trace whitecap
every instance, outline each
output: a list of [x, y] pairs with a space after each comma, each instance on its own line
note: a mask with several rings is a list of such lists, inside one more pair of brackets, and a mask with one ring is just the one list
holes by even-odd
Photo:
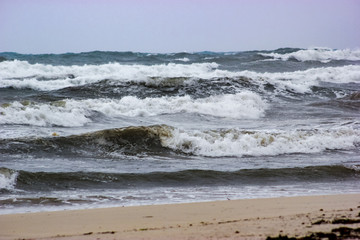
[[177, 61], [188, 62], [191, 60], [189, 58], [183, 57], [185, 58], [181, 58], [175, 59]]

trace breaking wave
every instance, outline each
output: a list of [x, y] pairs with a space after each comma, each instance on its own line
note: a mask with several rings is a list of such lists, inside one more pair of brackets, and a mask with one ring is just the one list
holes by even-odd
[[349, 127], [329, 129], [302, 130], [298, 129], [286, 131], [267, 130], [259, 131], [247, 131], [234, 128], [223, 130], [184, 130], [164, 125], [156, 125], [154, 126], [147, 126], [131, 127], [103, 130], [86, 134], [63, 137], [56, 137], [33, 139], [6, 139], [1, 141], [2, 151], [15, 151], [16, 153], [27, 152], [59, 152], [63, 154], [69, 152], [77, 154], [92, 153], [97, 152], [100, 154], [110, 155], [113, 153], [128, 154], [133, 155], [147, 153], [161, 154], [170, 150], [179, 153], [212, 157], [218, 157], [235, 156], [239, 157], [246, 156], [273, 156], [285, 154], [306, 153], [317, 153], [329, 150], [342, 150], [355, 149], [360, 143], [360, 131]]
[[359, 171], [354, 168], [338, 165], [332, 166], [316, 166], [301, 168], [258, 169], [243, 169], [236, 171], [227, 172], [210, 170], [185, 170], [173, 172], [126, 173], [81, 172], [37, 172], [17, 171], [3, 168], [2, 170], [16, 173], [16, 188], [20, 190], [33, 191], [48, 191], [72, 189], [71, 190], [84, 188], [89, 189], [98, 189], [106, 186], [107, 189], [124, 189], [138, 187], [144, 187], [185, 186], [192, 186], [195, 182], [197, 186], [216, 185], [249, 185], [261, 184], [268, 185], [275, 184], [279, 182], [285, 183], [304, 181], [310, 182], [333, 181], [341, 181], [359, 177]]
[[154, 77], [170, 78], [183, 77], [211, 78], [217, 75], [216, 70], [214, 71], [219, 65], [214, 63], [173, 64], [175, 63], [152, 65], [125, 65], [117, 63], [111, 63], [99, 65], [67, 66], [57, 66], [41, 64], [31, 64], [25, 61], [8, 61], [0, 63], [0, 85], [4, 88], [10, 87], [19, 88], [29, 88], [37, 90], [49, 91], [74, 86], [79, 86], [97, 82], [106, 79], [111, 79], [123, 82], [129, 81], [144, 82]]
[[95, 117], [99, 113], [107, 117], [118, 117], [125, 116], [129, 117], [150, 116], [165, 114], [170, 114], [182, 112], [204, 114], [219, 117], [225, 117], [239, 119], [253, 119], [260, 118], [264, 113], [267, 107], [266, 103], [258, 94], [247, 91], [234, 94], [227, 94], [202, 98], [194, 99], [189, 96], [182, 96], [151, 98], [140, 99], [132, 96], [127, 96], [120, 99], [98, 99], [76, 100], [69, 99], [50, 103], [39, 103], [27, 101], [7, 103], [0, 105], [0, 124], [21, 124], [41, 126], [51, 125], [68, 127], [79, 126], [92, 122], [92, 117]]
[[323, 82], [336, 83], [356, 83], [360, 82], [360, 65], [353, 65], [333, 67], [312, 68], [300, 71], [286, 72], [263, 73], [251, 71], [230, 71], [220, 69], [218, 64], [212, 63], [174, 64], [176, 63], [153, 65], [124, 65], [117, 63], [111, 63], [99, 65], [67, 66], [56, 66], [40, 64], [29, 64], [27, 61], [10, 61], [0, 62], [0, 88], [30, 89], [44, 91], [51, 91], [74, 87], [85, 86], [98, 83], [97, 88], [109, 85], [109, 89], [113, 86], [130, 83], [134, 85], [144, 84], [151, 87], [168, 87], [190, 86], [195, 87], [200, 85], [200, 82], [220, 82], [227, 79], [233, 79], [233, 85], [227, 86], [239, 90], [243, 89], [237, 85], [238, 79], [245, 79], [255, 86], [262, 87], [269, 84], [275, 87], [276, 91], [291, 91], [299, 93], [304, 93], [311, 92], [311, 87], [318, 86]]
[[335, 50], [324, 48], [316, 48], [312, 49], [305, 49], [299, 50], [295, 52], [280, 54], [282, 53], [259, 53], [259, 55], [266, 57], [270, 57], [275, 60], [279, 60], [286, 61], [294, 59], [295, 60], [303, 62], [308, 61], [317, 61], [325, 63], [332, 61], [346, 60], [351, 61], [360, 61], [360, 49], [355, 50], [345, 49]]

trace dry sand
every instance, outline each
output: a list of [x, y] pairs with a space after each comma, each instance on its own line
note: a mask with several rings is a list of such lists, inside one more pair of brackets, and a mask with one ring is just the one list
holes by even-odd
[[[264, 199], [251, 199], [179, 204], [111, 208], [82, 210], [32, 213], [20, 214], [0, 215], [0, 239], [86, 239], [186, 239], [264, 239], [268, 236], [288, 235], [290, 237], [296, 237], [308, 235], [315, 232], [329, 232], [333, 229], [344, 227], [355, 229], [360, 228], [360, 194], [342, 195], [291, 197]], [[336, 224], [333, 220], [343, 220], [341, 224]], [[353, 223], [347, 223], [346, 219], [350, 219]]]

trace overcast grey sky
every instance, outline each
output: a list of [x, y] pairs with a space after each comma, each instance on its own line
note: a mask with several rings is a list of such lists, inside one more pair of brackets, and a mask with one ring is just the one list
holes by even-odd
[[24, 53], [51, 53], [80, 52], [97, 50], [114, 51], [157, 52], [202, 51], [240, 51], [249, 50], [272, 49], [283, 47], [311, 47], [350, 48], [360, 48], [360, 0], [117, 0], [0, 0], [0, 52], [9, 51]]

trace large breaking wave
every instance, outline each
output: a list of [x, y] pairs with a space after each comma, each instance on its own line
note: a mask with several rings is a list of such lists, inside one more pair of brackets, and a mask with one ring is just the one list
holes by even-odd
[[108, 79], [107, 84], [131, 83], [163, 86], [196, 85], [198, 80], [205, 79], [209, 81], [216, 80], [220, 78], [246, 78], [252, 81], [253, 84], [262, 85], [268, 83], [272, 84], [281, 89], [290, 89], [302, 93], [310, 90], [310, 86], [318, 86], [321, 82], [342, 83], [360, 82], [360, 65], [351, 65], [335, 67], [331, 67], [313, 68], [301, 71], [267, 73], [269, 72], [262, 73], [250, 71], [231, 71], [219, 69], [219, 64], [211, 63], [175, 64], [176, 63], [155, 65], [125, 65], [117, 63], [111, 63], [99, 65], [67, 66], [56, 66], [40, 64], [30, 64], [25, 61], [17, 61], [10, 61], [0, 62], [0, 88], [17, 88], [21, 89], [26, 88], [43, 91], [49, 91], [97, 83]]
[[120, 99], [97, 99], [77, 100], [69, 99], [47, 103], [39, 103], [27, 101], [7, 103], [0, 105], [0, 124], [20, 124], [42, 126], [60, 126], [69, 127], [82, 126], [91, 122], [96, 115], [101, 114], [106, 117], [118, 117], [125, 116], [129, 117], [150, 116], [165, 114], [181, 113], [191, 113], [204, 114], [219, 117], [223, 117], [239, 119], [257, 119], [264, 115], [264, 112], [267, 108], [267, 104], [258, 94], [247, 91], [234, 94], [227, 94], [195, 99], [187, 95], [170, 97], [165, 96], [157, 98], [150, 97], [142, 99], [131, 96], [127, 96]]
[[235, 156], [239, 157], [246, 156], [273, 156], [285, 154], [304, 153], [317, 153], [329, 150], [345, 150], [354, 149], [358, 147], [360, 143], [360, 130], [354, 129], [350, 126], [337, 128], [304, 130], [298, 129], [284, 131], [276, 130], [248, 131], [235, 128], [223, 130], [185, 130], [164, 125], [156, 125], [154, 126], [147, 126], [131, 127], [103, 130], [86, 134], [60, 137], [40, 138], [34, 139], [30, 138], [12, 139], [7, 139], [1, 140], [1, 149], [3, 152], [10, 151], [21, 153], [57, 152], [62, 153], [70, 152], [75, 155], [80, 154], [91, 154], [96, 153], [110, 156], [115, 153], [136, 155], [146, 153], [161, 154], [170, 150], [178, 153], [212, 157], [218, 157]]

